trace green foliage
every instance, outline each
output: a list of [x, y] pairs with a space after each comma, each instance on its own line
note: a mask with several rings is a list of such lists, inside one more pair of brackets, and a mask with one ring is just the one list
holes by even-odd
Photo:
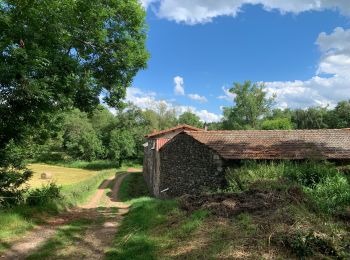
[[185, 124], [199, 128], [203, 128], [203, 123], [201, 122], [199, 117], [190, 111], [186, 111], [188, 112], [185, 112], [179, 116], [179, 121], [178, 119], [179, 124]]
[[104, 153], [101, 140], [98, 137], [87, 117], [86, 113], [81, 112], [75, 109], [74, 111], [66, 115], [64, 124], [63, 129], [63, 143], [64, 147], [68, 154], [78, 159], [89, 160], [93, 160], [99, 157]]
[[314, 107], [310, 108], [306, 109], [308, 110], [298, 109], [293, 112], [292, 119], [292, 121], [295, 125], [296, 130], [297, 129], [321, 129], [328, 128], [327, 119], [328, 112], [327, 108], [318, 107]]
[[57, 186], [55, 183], [51, 183], [47, 185], [40, 188], [38, 188], [29, 191], [26, 201], [27, 205], [32, 206], [44, 206], [45, 204], [52, 203], [53, 200], [58, 200], [62, 198], [61, 191], [61, 187]]
[[[104, 102], [113, 107], [121, 107], [123, 98], [134, 77], [139, 70], [145, 68], [149, 56], [145, 46], [146, 37], [145, 20], [145, 11], [137, 0], [97, 0], [92, 2], [69, 0], [35, 0], [31, 1], [13, 0], [2, 0], [0, 6], [0, 142], [1, 193], [18, 196], [12, 201], [20, 201], [21, 185], [31, 176], [28, 170], [21, 175], [18, 171], [23, 170], [23, 158], [18, 158], [18, 154], [14, 149], [12, 156], [4, 153], [11, 141], [18, 147], [28, 145], [28, 139], [33, 138], [35, 142], [41, 143], [50, 136], [53, 120], [60, 112], [76, 108], [89, 112], [98, 105], [100, 96], [103, 91]], [[65, 146], [69, 153], [79, 158], [91, 160], [103, 153], [101, 143], [90, 125], [81, 118], [79, 122], [71, 122], [71, 127], [65, 133]], [[78, 123], [87, 129], [80, 131]], [[15, 166], [9, 170], [8, 164]]]
[[350, 126], [350, 100], [348, 101], [342, 101], [338, 103], [334, 110], [330, 111], [328, 117], [328, 125], [332, 128], [349, 128]]
[[333, 164], [326, 162], [308, 161], [303, 163], [297, 164], [289, 163], [284, 172], [284, 176], [291, 180], [296, 182], [302, 185], [307, 187], [314, 188], [318, 183], [325, 182], [326, 178], [335, 176], [339, 173], [336, 168]]
[[328, 176], [321, 182], [315, 185], [313, 189], [308, 188], [306, 190], [310, 197], [313, 203], [321, 212], [325, 212], [330, 214], [336, 212], [342, 212], [345, 208], [350, 206], [350, 184], [346, 177], [340, 174], [337, 174], [333, 176]]
[[1, 93], [0, 108], [1, 120], [0, 127], [7, 135], [0, 135], [0, 144], [6, 143], [11, 139], [20, 139], [31, 129], [35, 129], [50, 118], [49, 114], [62, 109], [73, 107], [77, 107], [83, 110], [90, 109], [98, 104], [98, 98], [103, 90], [106, 94], [104, 99], [111, 106], [118, 106], [133, 78], [139, 70], [146, 67], [146, 62], [149, 56], [145, 48], [146, 33], [145, 26], [145, 12], [137, 0], [122, 1], [118, 0], [104, 1], [100, 0], [92, 2], [67, 0], [47, 0], [41, 1], [4, 0], [0, 6], [0, 40], [0, 84], [2, 89]]
[[236, 106], [232, 107], [228, 107], [224, 108], [224, 112], [223, 127], [226, 129], [253, 129], [257, 128], [259, 123], [259, 119], [269, 114], [275, 97], [268, 98], [266, 93], [264, 90], [264, 85], [255, 83], [253, 84], [249, 81], [245, 81], [243, 84], [235, 83], [233, 88], [229, 89], [231, 93], [235, 94], [234, 102]]
[[110, 133], [109, 152], [109, 158], [110, 158], [116, 161], [121, 165], [123, 159], [130, 157], [134, 155], [135, 149], [135, 143], [133, 138], [129, 131], [123, 130], [114, 130]]
[[32, 175], [31, 171], [25, 168], [23, 161], [26, 156], [26, 152], [24, 148], [16, 145], [12, 139], [7, 145], [0, 153], [0, 207], [5, 207], [17, 205], [23, 202], [24, 199], [23, 194], [27, 189], [24, 185], [25, 182], [29, 180]]
[[165, 102], [160, 102], [152, 109], [147, 109], [147, 110], [143, 112], [144, 116], [149, 123], [149, 132], [153, 131], [154, 129], [158, 130], [162, 130], [176, 126], [178, 122], [175, 109], [171, 108], [169, 108]]
[[[350, 206], [350, 183], [344, 174], [340, 173], [334, 164], [327, 162], [314, 161], [302, 162], [293, 162], [287, 161], [277, 162], [261, 162], [249, 161], [244, 163], [241, 167], [237, 167], [228, 169], [226, 175], [229, 185], [226, 191], [233, 192], [240, 192], [249, 189], [253, 184], [267, 180], [273, 180], [277, 181], [282, 178], [286, 180], [302, 187], [310, 202], [310, 204], [317, 212], [328, 214], [336, 214], [344, 210], [345, 208]], [[271, 182], [269, 188], [274, 188]], [[279, 188], [280, 189], [282, 185], [277, 185]]]
[[283, 176], [283, 174], [285, 167], [284, 163], [267, 162], [245, 161], [243, 165], [232, 168], [227, 169], [226, 176], [229, 185], [227, 191], [236, 192], [244, 191], [248, 189], [250, 185], [256, 181], [267, 180], [275, 180]]
[[261, 129], [266, 130], [290, 130], [293, 128], [291, 120], [288, 118], [278, 118], [274, 119], [268, 119], [263, 121], [261, 127]]

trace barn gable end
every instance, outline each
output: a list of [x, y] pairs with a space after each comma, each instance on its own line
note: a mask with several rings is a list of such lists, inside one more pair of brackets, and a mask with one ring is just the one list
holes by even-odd
[[225, 187], [224, 166], [224, 162], [220, 156], [212, 150], [210, 148], [184, 133], [180, 133], [159, 150], [161, 164], [160, 167], [159, 191], [160, 191], [159, 197], [165, 198], [170, 197], [176, 197], [187, 193], [194, 194], [198, 194], [206, 191], [215, 190]]

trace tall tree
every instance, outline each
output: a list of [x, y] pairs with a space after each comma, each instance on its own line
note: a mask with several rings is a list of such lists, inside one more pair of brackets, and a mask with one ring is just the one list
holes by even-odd
[[17, 183], [19, 179], [6, 177], [14, 169], [19, 169], [25, 167], [12, 160], [9, 152], [14, 145], [20, 147], [29, 136], [40, 128], [45, 128], [45, 124], [49, 121], [53, 114], [67, 109], [78, 108], [84, 111], [91, 111], [99, 102], [99, 97], [103, 96], [105, 102], [112, 107], [118, 107], [122, 105], [121, 99], [125, 96], [126, 88], [130, 86], [133, 78], [139, 70], [145, 68], [149, 55], [145, 47], [146, 34], [145, 25], [145, 11], [141, 6], [138, 0], [96, 0], [92, 1], [78, 0], [1, 0], [0, 5], [0, 179], [13, 180], [4, 182], [9, 187]]
[[321, 129], [328, 128], [327, 120], [328, 114], [329, 112], [327, 108], [319, 107], [312, 107], [305, 110], [301, 109], [299, 109], [295, 110], [292, 115], [292, 121], [295, 126], [296, 129]]
[[348, 101], [342, 101], [338, 103], [334, 110], [330, 111], [328, 114], [328, 118], [327, 120], [329, 127], [334, 128], [350, 128], [350, 100]]
[[98, 0], [94, 1], [74, 0], [3, 0], [0, 4], [0, 124], [2, 134], [0, 138], [0, 148], [11, 139], [20, 139], [29, 128], [37, 127], [44, 120], [48, 118], [47, 114], [62, 109], [76, 107], [82, 110], [89, 110], [99, 103], [99, 97], [102, 92], [105, 100], [108, 105], [115, 107], [121, 105], [120, 101], [125, 95], [125, 90], [131, 83], [134, 76], [140, 69], [145, 68], [148, 54], [145, 48], [146, 31], [145, 26], [145, 12], [137, 0]]
[[185, 112], [179, 116], [179, 124], [185, 124], [200, 128], [204, 127], [203, 126], [203, 123], [201, 122], [199, 117], [190, 111], [187, 111]]
[[63, 131], [63, 144], [65, 149], [74, 159], [93, 160], [102, 156], [104, 152], [103, 148], [102, 143], [89, 120], [86, 113], [80, 111], [77, 109], [67, 114], [64, 120]]
[[149, 121], [149, 124], [152, 130], [161, 130], [169, 128], [176, 126], [178, 122], [175, 109], [170, 107], [164, 102], [160, 102], [155, 105], [153, 109], [147, 109], [144, 113], [145, 118]]
[[273, 96], [269, 98], [264, 90], [264, 84], [252, 83], [250, 81], [246, 81], [242, 84], [238, 83], [234, 83], [234, 86], [230, 90], [231, 93], [235, 94], [234, 103], [236, 104], [232, 107], [228, 107], [224, 108], [224, 114], [223, 127], [226, 129], [254, 129], [258, 128], [258, 124], [260, 119], [265, 116], [269, 114], [275, 97]]

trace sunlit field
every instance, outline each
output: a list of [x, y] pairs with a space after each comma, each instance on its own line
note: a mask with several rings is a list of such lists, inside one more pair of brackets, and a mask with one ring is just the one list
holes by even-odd
[[[59, 185], [68, 185], [77, 183], [81, 182], [98, 174], [99, 171], [79, 169], [75, 168], [70, 168], [58, 166], [54, 166], [45, 164], [29, 164], [29, 169], [33, 171], [33, 176], [28, 183], [31, 188], [39, 187], [43, 185], [47, 184], [51, 182], [54, 182]], [[41, 179], [41, 173], [48, 173], [53, 177], [50, 179]]]

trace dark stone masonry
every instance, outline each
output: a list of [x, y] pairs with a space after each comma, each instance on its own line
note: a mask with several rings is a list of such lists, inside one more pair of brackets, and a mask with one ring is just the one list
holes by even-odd
[[159, 193], [160, 191], [159, 197], [164, 198], [180, 196], [184, 194], [198, 194], [223, 188], [226, 183], [224, 173], [224, 163], [220, 156], [213, 152], [211, 149], [195, 140], [189, 136], [181, 133], [160, 149], [159, 153], [161, 162], [160, 166]]

